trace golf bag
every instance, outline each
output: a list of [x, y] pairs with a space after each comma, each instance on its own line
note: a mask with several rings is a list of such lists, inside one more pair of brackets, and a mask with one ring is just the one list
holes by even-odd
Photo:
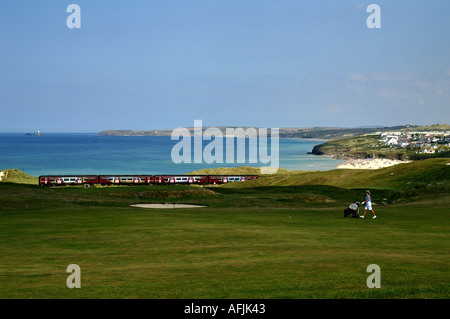
[[351, 215], [352, 218], [358, 218], [359, 216], [359, 208], [361, 205], [359, 201], [357, 199], [356, 201], [349, 205], [344, 211], [344, 217]]

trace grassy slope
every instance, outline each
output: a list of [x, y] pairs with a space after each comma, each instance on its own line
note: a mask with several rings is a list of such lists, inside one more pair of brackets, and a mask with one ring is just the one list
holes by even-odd
[[450, 164], [450, 159], [438, 158], [401, 164], [377, 170], [369, 170], [339, 169], [328, 171], [291, 171], [270, 175], [262, 175], [260, 179], [239, 184], [230, 184], [226, 187], [247, 187], [270, 186], [314, 185], [329, 185], [341, 187], [352, 188], [377, 187], [377, 188], [405, 186], [416, 183], [444, 182], [450, 180]]
[[[380, 204], [392, 202], [403, 202], [415, 200], [435, 199], [450, 193], [450, 164], [450, 160], [437, 158], [397, 165], [377, 170], [336, 170], [315, 172], [311, 171], [294, 171], [287, 173], [263, 176], [260, 179], [243, 183], [232, 184], [221, 186], [228, 188], [276, 187], [302, 186], [305, 191], [315, 185], [315, 187], [322, 187], [322, 195], [328, 195], [334, 192], [340, 192], [341, 188], [350, 189], [357, 189], [363, 194], [365, 189], [371, 189], [374, 201]], [[324, 186], [337, 187], [327, 190]]]
[[419, 126], [412, 128], [414, 129], [408, 128], [403, 128], [398, 130], [403, 131], [450, 131], [450, 125], [448, 124], [432, 124], [434, 125], [423, 126]]
[[7, 182], [25, 184], [33, 184], [37, 185], [38, 181], [37, 177], [32, 176], [21, 171], [17, 169], [6, 169], [2, 171], [5, 174], [2, 178], [2, 182]]
[[[0, 272], [5, 280], [0, 280], [0, 297], [5, 298], [346, 298], [449, 298], [448, 205], [450, 201], [448, 193], [437, 193], [438, 200], [424, 200], [386, 206], [375, 206], [379, 218], [375, 220], [342, 218], [342, 210], [355, 198], [361, 198], [368, 179], [377, 197], [394, 191], [401, 192], [410, 187], [409, 180], [425, 183], [443, 183], [449, 180], [447, 161], [435, 159], [374, 171], [337, 170], [326, 172], [287, 172], [255, 181], [205, 188], [184, 186], [142, 187], [98, 187], [87, 189], [80, 187], [47, 188], [13, 183], [0, 183]], [[154, 210], [131, 208], [129, 203], [176, 202], [204, 204], [209, 207], [198, 209]], [[73, 263], [80, 265], [82, 273], [82, 289], [66, 288], [66, 267]], [[379, 264], [382, 272], [382, 289], [368, 289], [366, 267], [371, 264]]]

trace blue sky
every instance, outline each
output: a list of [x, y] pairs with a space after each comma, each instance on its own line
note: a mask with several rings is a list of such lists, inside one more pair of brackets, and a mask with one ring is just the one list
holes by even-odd
[[[195, 119], [203, 120], [205, 126], [307, 127], [318, 126], [352, 127], [382, 125], [450, 123], [450, 26], [448, 22], [450, 4], [448, 0], [416, 1], [258, 0], [166, 0], [142, 1], [83, 0], [23, 1], [0, 0], [0, 132], [95, 132], [108, 129], [159, 129], [192, 126]], [[70, 29], [66, 27], [67, 7], [72, 2], [81, 7], [81, 29]], [[368, 29], [366, 8], [372, 2], [381, 7], [381, 29]]]

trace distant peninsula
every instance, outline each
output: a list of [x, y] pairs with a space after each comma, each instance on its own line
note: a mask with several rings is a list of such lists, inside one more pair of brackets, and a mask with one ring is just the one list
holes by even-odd
[[[317, 139], [331, 140], [343, 138], [355, 137], [367, 134], [374, 134], [378, 132], [396, 131], [419, 128], [419, 126], [409, 125], [401, 125], [403, 126], [381, 127], [364, 127], [354, 128], [332, 127], [320, 127], [298, 128], [279, 128], [279, 138], [294, 138]], [[107, 130], [99, 132], [98, 135], [103, 136], [171, 136], [173, 129], [154, 129], [152, 130]], [[226, 127], [218, 127], [225, 134]], [[194, 129], [192, 126], [188, 128], [193, 133]], [[209, 127], [203, 127], [203, 130], [207, 129]], [[234, 127], [230, 126], [230, 128], [237, 128], [237, 126]], [[241, 128], [246, 129], [246, 126]]]
[[102, 131], [97, 134], [100, 136], [170, 136], [173, 130], [169, 129], [164, 129], [166, 130], [108, 130]]

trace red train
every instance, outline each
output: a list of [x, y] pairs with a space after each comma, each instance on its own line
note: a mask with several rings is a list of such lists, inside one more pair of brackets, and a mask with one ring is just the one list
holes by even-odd
[[87, 184], [116, 185], [148, 185], [193, 184], [222, 184], [231, 182], [251, 180], [259, 178], [259, 175], [44, 175], [39, 177], [39, 185], [44, 186], [82, 185]]

